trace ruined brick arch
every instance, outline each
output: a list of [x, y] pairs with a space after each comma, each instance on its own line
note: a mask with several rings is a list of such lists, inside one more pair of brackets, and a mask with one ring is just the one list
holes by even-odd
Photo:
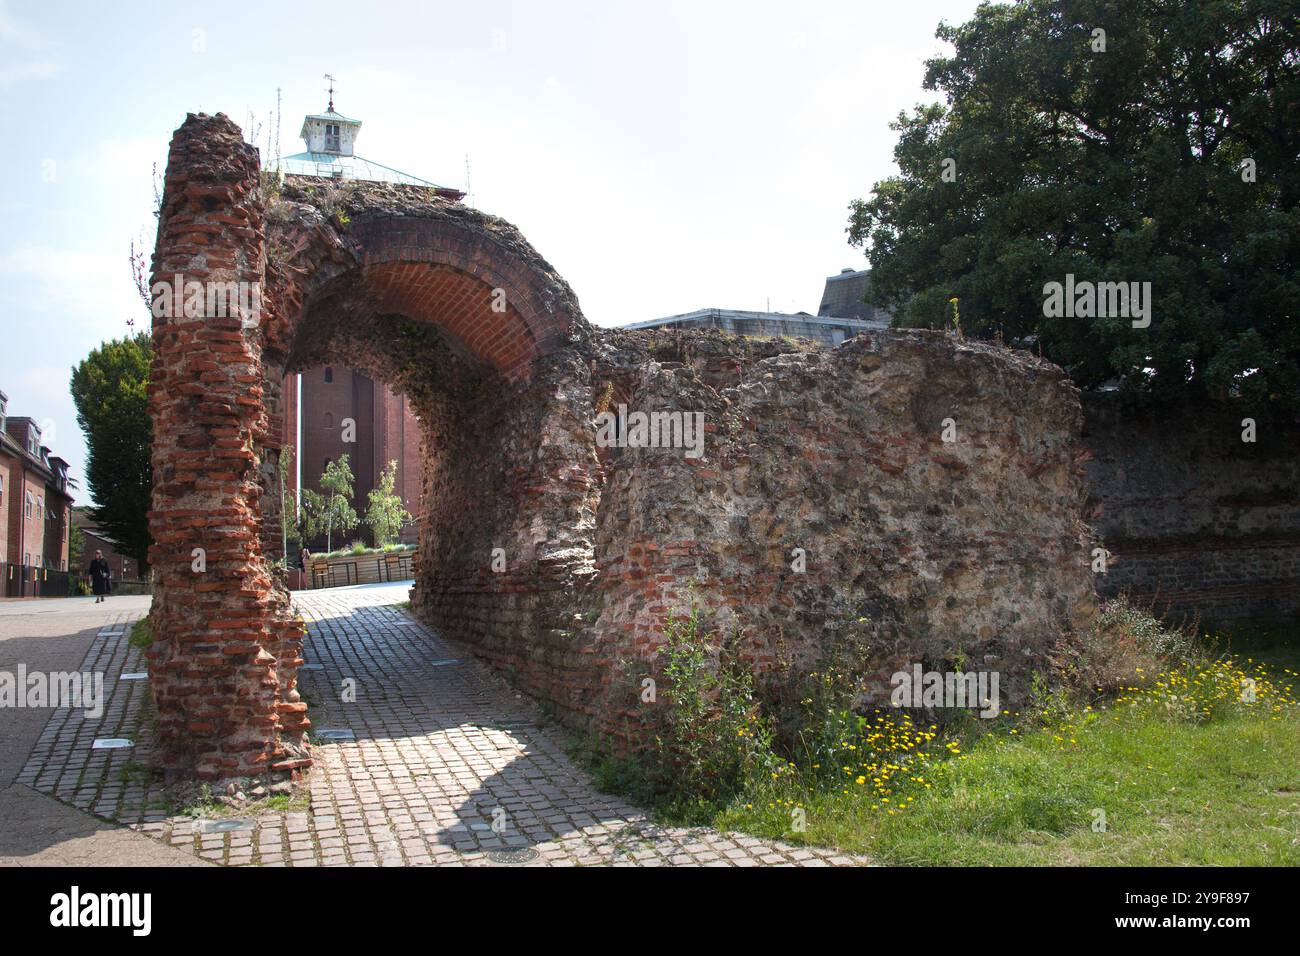
[[[556, 377], [577, 371], [586, 378], [593, 334], [570, 287], [512, 225], [503, 220], [414, 190], [366, 183], [324, 186], [301, 180], [285, 183], [268, 237], [270, 248], [291, 251], [270, 269], [270, 301], [282, 305], [267, 333], [267, 393], [277, 390], [282, 374], [331, 362], [356, 368], [407, 397], [422, 427], [421, 495], [416, 512], [420, 536], [413, 599], [434, 623], [459, 630], [481, 613], [471, 605], [504, 594], [526, 594], [593, 565], [591, 535], [598, 466], [590, 429], [591, 397], [585, 389], [557, 392]], [[516, 620], [527, 631], [540, 619], [529, 612]], [[557, 466], [567, 472], [567, 483], [550, 485]], [[505, 570], [489, 571], [497, 552], [504, 554]], [[560, 466], [555, 461], [557, 444], [565, 445]]]
[[[496, 217], [429, 195], [421, 190], [369, 183], [320, 184], [297, 179], [286, 184], [276, 204], [281, 212], [267, 229], [270, 249], [290, 250], [280, 263], [273, 260], [267, 274], [273, 322], [281, 325], [267, 330], [268, 345], [289, 349], [328, 330], [342, 313], [354, 321], [369, 314], [394, 314], [436, 326], [470, 359], [512, 381], [530, 376], [533, 363], [561, 347], [588, 339], [591, 330], [570, 287], [512, 225]], [[335, 303], [333, 311], [320, 307], [325, 300]]]
[[[432, 450], [425, 463], [421, 538], [418, 597], [431, 618], [451, 621], [479, 595], [522, 591], [590, 564], [591, 543], [580, 539], [591, 483], [575, 474], [596, 465], [589, 434], [563, 453], [571, 484], [536, 492], [556, 465], [552, 432], [583, 436], [590, 399], [579, 391], [553, 402], [556, 369], [584, 368], [576, 356], [591, 336], [571, 289], [509, 223], [420, 190], [375, 184], [291, 180], [268, 192], [255, 152], [227, 118], [190, 115], [171, 141], [152, 281], [260, 286], [262, 314], [155, 316], [151, 412], [155, 425], [151, 562], [157, 575], [153, 621], [157, 638], [149, 653], [151, 684], [158, 709], [160, 761], [168, 769], [214, 780], [291, 775], [311, 764], [305, 733], [310, 723], [296, 685], [304, 632], [271, 565], [279, 549], [278, 465], [284, 372], [323, 362], [360, 367], [411, 397]], [[509, 573], [487, 574], [494, 547], [509, 553]], [[190, 561], [197, 548], [206, 556], [202, 569]]]
[[[851, 622], [873, 657], [863, 666], [873, 694], [907, 661], [973, 660], [1001, 673], [1008, 703], [1089, 623], [1097, 607], [1089, 558], [1095, 539], [1078, 512], [1082, 486], [1075, 456], [1081, 416], [1077, 393], [1061, 370], [1030, 355], [923, 330], [863, 334], [830, 350], [707, 332], [596, 330], [586, 325], [570, 288], [509, 224], [471, 209], [392, 186], [287, 180], [278, 191], [261, 180], [258, 155], [228, 118], [191, 115], [172, 137], [152, 279], [265, 284], [262, 314], [154, 316], [150, 409], [154, 424], [151, 565], [156, 576], [149, 667], [162, 765], [217, 781], [293, 774], [310, 764], [307, 707], [296, 686], [305, 632], [274, 569], [282, 373], [323, 361], [357, 365], [411, 398], [426, 434], [421, 539], [412, 604], [416, 614], [552, 705], [559, 720], [609, 738], [648, 739], [635, 679], [656, 671], [667, 617], [693, 600], [712, 610], [758, 675], [817, 662], [826, 634]], [[631, 406], [701, 415], [709, 441], [702, 457], [645, 443], [599, 454], [592, 420], [600, 403], [625, 401]], [[959, 440], [940, 440], [940, 421], [959, 411]], [[793, 571], [786, 558], [795, 546], [808, 554], [806, 571]], [[505, 312], [492, 310], [493, 289], [504, 289]]]

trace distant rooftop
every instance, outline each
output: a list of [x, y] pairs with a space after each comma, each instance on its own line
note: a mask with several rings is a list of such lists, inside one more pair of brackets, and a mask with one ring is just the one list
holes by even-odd
[[303, 140], [307, 139], [308, 124], [314, 120], [329, 123], [341, 123], [353, 125], [358, 127], [362, 125], [360, 120], [346, 117], [334, 110], [330, 109], [320, 114], [308, 114], [304, 119], [303, 131], [299, 133]]
[[650, 320], [623, 324], [621, 328], [636, 329], [675, 325], [699, 327], [722, 327], [729, 322], [788, 322], [837, 327], [861, 326], [865, 328], [874, 326], [868, 321], [850, 319], [846, 321], [839, 317], [815, 316], [805, 312], [792, 313], [765, 312], [716, 308], [707, 308]]
[[786, 336], [812, 339], [833, 346], [864, 331], [886, 328], [888, 321], [840, 317], [813, 316], [807, 313], [778, 313], [711, 308], [620, 326], [626, 329], [641, 329], [661, 327], [680, 328], [716, 328], [735, 334], [767, 337]]
[[888, 313], [862, 302], [869, 286], [869, 271], [846, 268], [838, 275], [827, 278], [818, 315], [814, 316], [806, 312], [781, 313], [712, 308], [621, 325], [626, 329], [643, 329], [661, 327], [684, 328], [715, 328], [742, 335], [761, 336], [786, 336], [810, 338], [834, 346], [867, 330], [889, 329], [892, 320]]
[[864, 300], [870, 286], [870, 270], [854, 270], [846, 267], [837, 275], [831, 276], [826, 279], [818, 315], [833, 317], [849, 317], [888, 324], [891, 318], [885, 311], [867, 304]]

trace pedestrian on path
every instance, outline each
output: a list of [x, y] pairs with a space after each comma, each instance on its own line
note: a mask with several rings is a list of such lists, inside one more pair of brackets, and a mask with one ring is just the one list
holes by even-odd
[[93, 591], [96, 596], [95, 603], [102, 603], [109, 591], [111, 574], [109, 566], [103, 555], [101, 550], [97, 550], [88, 570], [91, 580]]

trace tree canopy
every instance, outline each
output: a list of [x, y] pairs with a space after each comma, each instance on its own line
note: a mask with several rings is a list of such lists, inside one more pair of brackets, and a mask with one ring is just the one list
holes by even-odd
[[[1300, 178], [1300, 29], [1291, 0], [1024, 0], [1012, 5], [982, 4], [969, 23], [937, 29], [955, 53], [927, 62], [925, 88], [943, 92], [946, 102], [919, 106], [896, 120], [898, 175], [876, 183], [869, 198], [851, 203], [849, 242], [867, 247], [872, 271], [871, 300], [905, 326], [944, 327], [952, 322], [952, 299], [958, 299], [964, 332], [1039, 347], [1087, 389], [1115, 378], [1147, 399], [1238, 396], [1274, 408], [1300, 409]], [[1085, 282], [1151, 283], [1151, 322], [1141, 329], [1126, 316], [1045, 315], [1046, 283], [1066, 283], [1068, 275]]]
[[148, 563], [149, 535], [147, 513], [150, 507], [152, 476], [150, 460], [152, 425], [147, 406], [147, 390], [152, 358], [150, 335], [143, 331], [131, 337], [104, 343], [72, 370], [70, 389], [77, 411], [77, 420], [85, 435], [87, 447], [86, 477], [88, 489], [96, 504], [88, 513], [99, 529], [125, 553], [135, 559], [142, 574]]
[[402, 498], [394, 492], [396, 476], [397, 460], [390, 460], [381, 474], [379, 485], [369, 492], [366, 522], [371, 527], [376, 545], [382, 547], [395, 542], [404, 523], [409, 521], [413, 518], [405, 509]]
[[327, 464], [319, 482], [324, 493], [309, 489], [302, 490], [304, 534], [311, 537], [325, 534], [327, 552], [332, 550], [332, 535], [336, 532], [344, 534], [353, 529], [359, 524], [359, 519], [352, 505], [354, 477], [351, 469], [348, 455], [344, 454], [338, 459]]

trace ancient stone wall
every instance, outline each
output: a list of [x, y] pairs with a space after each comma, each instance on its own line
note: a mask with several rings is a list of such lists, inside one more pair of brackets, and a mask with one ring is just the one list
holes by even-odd
[[592, 404], [589, 373], [573, 352], [565, 351], [540, 364], [528, 382], [497, 390], [492, 399], [428, 425], [426, 472], [427, 525], [422, 530], [420, 572], [412, 598], [415, 610], [447, 633], [472, 642], [478, 653], [511, 675], [536, 696], [556, 702], [560, 708], [590, 714], [602, 678], [591, 657], [597, 636], [588, 632], [591, 619], [594, 511], [599, 489], [590, 419]]
[[[1027, 674], [1048, 670], [1047, 655], [1060, 640], [1089, 624], [1094, 605], [1075, 441], [1079, 426], [1078, 395], [1059, 369], [1029, 356], [920, 331], [868, 333], [830, 351], [786, 352], [742, 366], [737, 383], [715, 391], [695, 367], [646, 366], [628, 404], [634, 407], [703, 409], [709, 425], [706, 455], [695, 461], [665, 449], [625, 449], [610, 458], [600, 509], [596, 552], [603, 596], [596, 631], [606, 643], [603, 659], [648, 659], [663, 640], [665, 616], [696, 601], [730, 632], [761, 674], [784, 661], [811, 668], [831, 638], [851, 630], [871, 648], [875, 693], [887, 695], [889, 674], [912, 662], [1001, 671], [1008, 700], [1024, 690]], [[944, 442], [945, 419], [956, 429]]]
[[1300, 427], [1282, 422], [1257, 422], [1256, 442], [1243, 442], [1243, 422], [1250, 410], [1209, 406], [1139, 411], [1125, 406], [1117, 396], [1087, 396], [1085, 442], [1093, 456], [1086, 469], [1091, 495], [1101, 507], [1095, 526], [1114, 559], [1097, 581], [1103, 595], [1127, 592], [1136, 600], [1177, 618], [1197, 615], [1211, 622], [1284, 617], [1300, 612]]
[[[225, 117], [194, 116], [175, 134], [154, 273], [267, 282], [260, 325], [204, 317], [155, 325], [155, 564], [161, 575], [153, 619], [158, 638], [149, 669], [172, 762], [216, 779], [300, 768], [306, 719], [294, 686], [301, 636], [266, 560], [278, 537], [275, 471], [284, 373], [328, 363], [356, 368], [407, 398], [424, 428], [420, 542], [412, 600], [416, 613], [502, 669], [572, 725], [630, 738], [636, 721], [627, 678], [657, 672], [667, 618], [698, 602], [767, 681], [783, 661], [811, 667], [832, 637], [852, 625], [868, 642], [876, 692], [894, 669], [915, 662], [1003, 672], [1003, 695], [1016, 702], [1030, 673], [1046, 669], [1049, 650], [1090, 622], [1094, 599], [1076, 443], [1081, 419], [1077, 395], [1058, 368], [1032, 357], [931, 332], [873, 332], [830, 350], [806, 343], [673, 330], [599, 331], [588, 326], [569, 287], [508, 223], [412, 187], [291, 182], [264, 198], [254, 152]], [[703, 447], [637, 447], [623, 423], [615, 442], [597, 441], [597, 415], [613, 409], [699, 416]], [[208, 548], [206, 573], [189, 570], [195, 546]]]

